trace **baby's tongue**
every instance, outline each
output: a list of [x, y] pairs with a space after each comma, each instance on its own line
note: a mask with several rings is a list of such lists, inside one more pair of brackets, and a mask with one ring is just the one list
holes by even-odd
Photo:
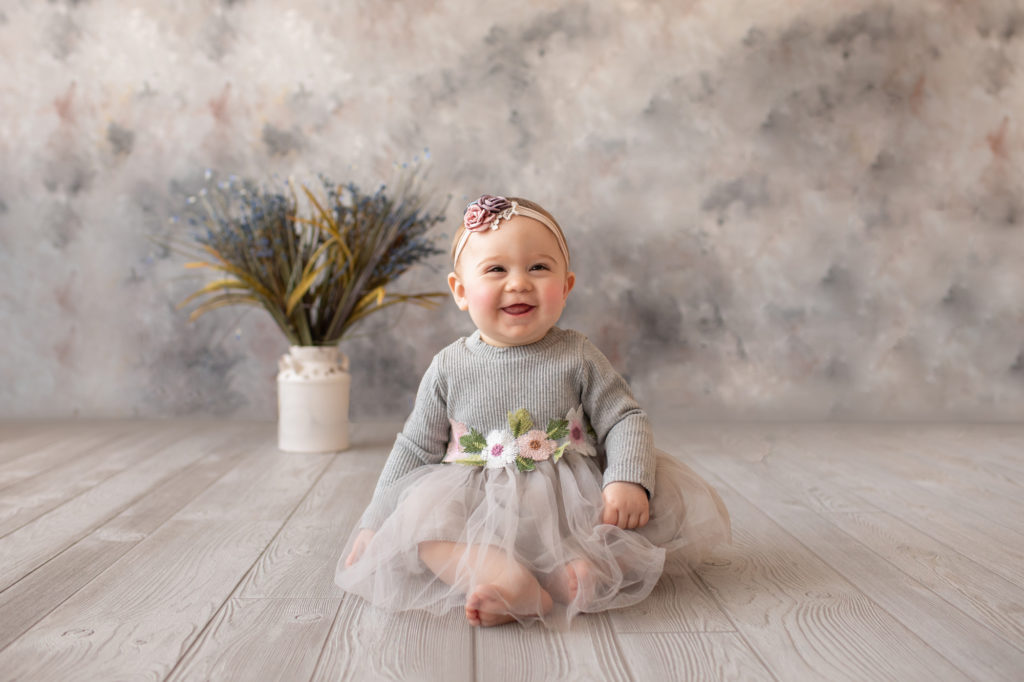
[[526, 312], [530, 310], [532, 306], [525, 304], [515, 304], [504, 308], [505, 311], [511, 314], [521, 314]]

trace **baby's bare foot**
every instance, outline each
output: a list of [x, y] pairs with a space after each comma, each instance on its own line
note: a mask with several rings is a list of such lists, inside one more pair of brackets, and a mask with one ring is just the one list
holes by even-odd
[[512, 622], [520, 617], [542, 616], [550, 610], [553, 604], [551, 597], [548, 592], [537, 586], [532, 594], [517, 594], [494, 584], [479, 585], [468, 595], [465, 609], [468, 622], [472, 625], [488, 627]]
[[595, 584], [592, 564], [585, 559], [576, 559], [566, 564], [563, 568], [551, 575], [545, 586], [555, 599], [564, 604], [569, 604], [580, 598], [580, 606], [585, 606], [593, 599]]
[[494, 585], [478, 585], [467, 598], [466, 607], [467, 620], [474, 626], [483, 626], [487, 627], [507, 623], [515, 620], [511, 612], [507, 601], [498, 587]]

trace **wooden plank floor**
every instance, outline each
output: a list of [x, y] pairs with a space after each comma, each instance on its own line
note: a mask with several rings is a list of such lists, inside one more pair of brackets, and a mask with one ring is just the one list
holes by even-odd
[[693, 575], [662, 580], [653, 596], [637, 607], [581, 618], [568, 633], [513, 626], [473, 630], [457, 610], [440, 619], [421, 613], [387, 614], [339, 591], [331, 580], [339, 551], [370, 495], [395, 431], [395, 425], [357, 425], [354, 446], [345, 453], [305, 455], [277, 452], [273, 424], [229, 422], [72, 422], [0, 423], [0, 680], [52, 681], [138, 678], [180, 680], [859, 680], [1021, 680], [1024, 665], [1024, 425], [689, 424], [657, 429], [659, 442], [716, 484], [733, 515], [734, 544], [719, 551]]

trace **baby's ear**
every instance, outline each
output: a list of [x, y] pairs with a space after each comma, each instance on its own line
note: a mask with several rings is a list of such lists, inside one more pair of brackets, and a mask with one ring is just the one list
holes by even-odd
[[448, 276], [448, 284], [454, 299], [459, 309], [465, 312], [468, 308], [468, 302], [465, 295], [465, 288], [456, 272], [451, 272]]
[[567, 273], [564, 291], [563, 299], [566, 299], [568, 295], [574, 287], [575, 281], [575, 274], [571, 271]]

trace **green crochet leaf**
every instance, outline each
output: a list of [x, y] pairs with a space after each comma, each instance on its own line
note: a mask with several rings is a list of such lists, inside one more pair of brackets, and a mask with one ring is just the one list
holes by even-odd
[[470, 433], [461, 437], [459, 442], [463, 451], [469, 453], [481, 453], [486, 446], [486, 440], [482, 434], [475, 429], [471, 429]]
[[521, 456], [517, 456], [515, 461], [518, 469], [521, 472], [533, 471], [536, 467], [535, 462], [532, 460], [527, 459]]
[[465, 458], [456, 460], [455, 459], [456, 463], [468, 465], [483, 466], [486, 464], [486, 459], [482, 458]]
[[551, 458], [553, 462], [558, 462], [563, 455], [569, 443], [564, 443], [555, 450], [552, 454]]
[[567, 436], [569, 432], [568, 427], [568, 421], [563, 419], [554, 419], [549, 422], [547, 429], [547, 435], [549, 439], [557, 441]]
[[521, 408], [515, 412], [508, 412], [508, 421], [514, 437], [518, 438], [532, 429], [534, 425], [533, 421], [529, 413], [526, 409]]

